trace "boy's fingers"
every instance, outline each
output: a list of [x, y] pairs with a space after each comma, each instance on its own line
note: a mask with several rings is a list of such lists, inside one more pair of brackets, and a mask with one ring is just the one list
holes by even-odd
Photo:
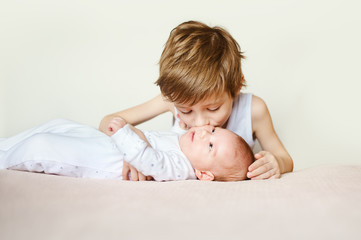
[[265, 164], [266, 164], [266, 162], [264, 158], [259, 158], [261, 159], [258, 159], [254, 162], [248, 167], [248, 170], [251, 172]]
[[187, 125], [183, 122], [181, 120], [179, 124], [182, 129], [186, 130], [187, 129]]
[[272, 164], [263, 164], [255, 168], [247, 174], [247, 177], [250, 178], [258, 176], [269, 171], [273, 169], [271, 165]]
[[273, 169], [271, 169], [269, 170], [264, 172], [258, 175], [254, 176], [251, 177], [252, 180], [258, 180], [271, 178], [274, 174], [274, 173]]
[[261, 158], [266, 155], [266, 152], [265, 151], [261, 151], [257, 153], [253, 156], [257, 159]]

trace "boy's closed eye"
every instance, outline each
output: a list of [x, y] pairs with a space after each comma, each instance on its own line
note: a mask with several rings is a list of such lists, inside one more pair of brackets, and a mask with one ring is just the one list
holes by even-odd
[[179, 111], [183, 114], [190, 114], [192, 111], [193, 110], [185, 111], [181, 110]]
[[220, 109], [220, 107], [215, 107], [213, 108], [207, 108], [207, 110], [212, 112], [216, 111]]

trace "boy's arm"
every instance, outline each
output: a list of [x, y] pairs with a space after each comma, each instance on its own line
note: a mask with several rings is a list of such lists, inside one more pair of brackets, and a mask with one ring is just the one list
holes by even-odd
[[139, 130], [128, 124], [125, 126], [112, 136], [112, 138], [115, 142], [118, 148], [124, 155], [124, 160], [133, 166], [139, 171], [148, 176], [152, 176], [155, 180], [160, 181], [175, 180], [196, 179], [193, 169], [189, 161], [186, 161], [179, 153], [158, 151], [152, 148], [147, 141], [143, 133]]
[[109, 125], [110, 121], [116, 117], [120, 117], [124, 119], [128, 123], [132, 125], [136, 125], [142, 123], [168, 111], [172, 111], [174, 115], [174, 107], [172, 103], [168, 102], [163, 99], [162, 95], [159, 95], [154, 98], [144, 103], [122, 111], [105, 116], [102, 120], [98, 129], [109, 136], [115, 133], [109, 129]]
[[279, 178], [282, 173], [291, 172], [293, 169], [293, 161], [285, 148], [281, 142], [274, 129], [271, 117], [268, 109], [264, 101], [260, 98], [256, 96], [253, 96], [252, 101], [252, 124], [254, 133], [261, 146], [263, 151], [255, 154], [256, 161], [249, 167], [249, 172], [247, 176], [254, 179]]

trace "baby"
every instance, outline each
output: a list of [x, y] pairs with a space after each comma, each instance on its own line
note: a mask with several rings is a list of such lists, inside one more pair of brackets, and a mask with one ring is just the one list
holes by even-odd
[[123, 159], [147, 176], [151, 176], [158, 181], [194, 179], [225, 181], [233, 181], [246, 179], [247, 168], [253, 161], [253, 155], [251, 150], [242, 138], [228, 130], [207, 126], [192, 128], [185, 134], [181, 136], [173, 132], [141, 131], [119, 119], [113, 125], [117, 131], [113, 136], [109, 137], [92, 127], [62, 119], [57, 119], [11, 137], [0, 141], [0, 169], [13, 169], [77, 177], [122, 179], [122, 173]]
[[[247, 143], [239, 136], [229, 130], [217, 127], [208, 125], [200, 127], [193, 127], [179, 138], [179, 147], [186, 157], [183, 161], [189, 160], [194, 170], [196, 177], [201, 180], [232, 181], [243, 180], [247, 178], [246, 176], [248, 167], [253, 161], [253, 154], [251, 149]], [[109, 124], [109, 126], [116, 134], [112, 136], [113, 140], [115, 138], [118, 143], [122, 140], [126, 141], [128, 138], [121, 136], [119, 140], [118, 132], [123, 126], [127, 126], [127, 123], [121, 117], [115, 117]], [[142, 134], [144, 133], [134, 127], [130, 127], [143, 139], [152, 139], [152, 137], [147, 137]], [[125, 157], [126, 161], [134, 165], [131, 159]], [[146, 175], [150, 175], [145, 168], [142, 173]], [[126, 151], [122, 147], [118, 145], [121, 151]], [[134, 166], [140, 171], [141, 166]], [[168, 146], [173, 141], [167, 141]], [[165, 142], [163, 138], [160, 142]], [[176, 137], [176, 134], [170, 134]], [[153, 143], [152, 146], [157, 144]], [[166, 156], [161, 157], [166, 158]]]
[[197, 178], [201, 180], [232, 181], [237, 181], [246, 179], [248, 168], [253, 162], [253, 154], [251, 149], [247, 143], [242, 138], [231, 131], [220, 127], [209, 126], [197, 127], [193, 127], [185, 134], [180, 137], [180, 145], [181, 149], [185, 154], [191, 163], [195, 171]]

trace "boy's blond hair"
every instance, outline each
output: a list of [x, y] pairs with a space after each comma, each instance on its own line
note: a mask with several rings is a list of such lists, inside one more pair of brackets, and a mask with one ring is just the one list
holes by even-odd
[[193, 104], [211, 97], [217, 97], [226, 92], [233, 98], [238, 94], [240, 90], [245, 84], [242, 80], [241, 59], [244, 58], [238, 44], [226, 30], [220, 27], [210, 27], [200, 22], [190, 21], [181, 24], [172, 30], [171, 32], [160, 59], [160, 75], [156, 83], [160, 88], [163, 95], [167, 100], [181, 104]]

